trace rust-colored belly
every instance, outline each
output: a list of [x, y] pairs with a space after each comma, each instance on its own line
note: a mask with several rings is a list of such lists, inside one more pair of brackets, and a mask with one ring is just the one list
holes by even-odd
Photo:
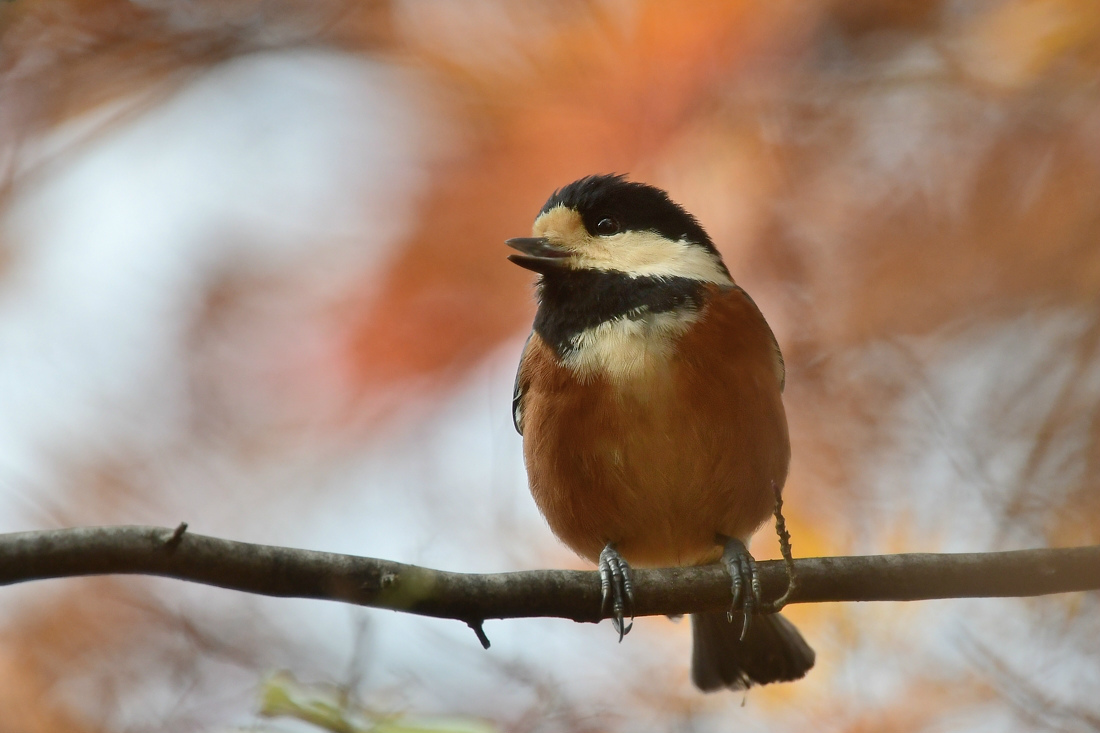
[[615, 385], [601, 378], [582, 380], [556, 362], [548, 347], [535, 336], [527, 354], [528, 384], [525, 402], [524, 452], [533, 496], [555, 534], [579, 554], [595, 562], [605, 544], [613, 542], [625, 559], [635, 566], [689, 565], [714, 561], [722, 554], [718, 535], [746, 540], [772, 512], [773, 483], [783, 485], [789, 461], [789, 446], [779, 384], [769, 356], [731, 344], [731, 349], [700, 349], [696, 339], [707, 340], [704, 328], [686, 333], [674, 356], [665, 365], [629, 382]]

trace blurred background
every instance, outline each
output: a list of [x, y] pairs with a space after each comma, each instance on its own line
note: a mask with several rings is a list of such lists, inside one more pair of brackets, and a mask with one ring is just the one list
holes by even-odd
[[[529, 497], [510, 410], [512, 376], [533, 315], [531, 274], [507, 263], [503, 239], [523, 235], [551, 190], [590, 172], [621, 172], [665, 188], [707, 226], [737, 280], [761, 305], [785, 350], [794, 460], [785, 495], [795, 555], [972, 551], [1097, 543], [1100, 526], [1100, 6], [1092, 0], [760, 0], [689, 2], [455, 0], [17, 0], [0, 3], [0, 532], [119, 522], [176, 525], [227, 538], [373, 556], [465, 572], [585, 566], [551, 536]], [[0, 591], [0, 727], [4, 731], [312, 731], [312, 725], [258, 715], [261, 682], [276, 670], [331, 688], [371, 716], [424, 717], [499, 731], [1100, 731], [1100, 617], [1096, 593], [1028, 599], [798, 607], [788, 611], [818, 653], [817, 667], [800, 683], [704, 697], [689, 685], [689, 624], [642, 618], [621, 646], [609, 626], [538, 620], [488, 622], [488, 653], [464, 624], [318, 602], [262, 598], [162, 579], [123, 577], [39, 582]], [[758, 557], [776, 557], [774, 534], [764, 529], [753, 547]]]

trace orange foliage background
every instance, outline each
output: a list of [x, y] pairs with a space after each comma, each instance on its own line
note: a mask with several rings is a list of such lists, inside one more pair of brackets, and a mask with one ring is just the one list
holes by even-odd
[[[760, 302], [786, 353], [794, 459], [787, 497], [796, 554], [996, 549], [1100, 542], [1100, 94], [1100, 7], [1090, 0], [686, 2], [454, 2], [17, 0], [0, 5], [0, 221], [109, 135], [121, 135], [218, 70], [242, 59], [321, 50], [395, 73], [430, 123], [420, 134], [423, 176], [398, 189], [412, 212], [374, 265], [358, 258], [382, 248], [372, 222], [345, 236], [307, 226], [291, 236], [307, 254], [281, 260], [259, 245], [189, 281], [191, 310], [176, 340], [187, 414], [160, 443], [123, 438], [99, 446], [49, 445], [38, 458], [44, 480], [7, 480], [28, 510], [14, 529], [141, 520], [172, 524], [177, 497], [203, 481], [214, 488], [194, 510], [235, 529], [220, 507], [254, 505], [279, 528], [296, 516], [345, 513], [343, 491], [326, 487], [332, 470], [444, 420], [441, 409], [485, 373], [505, 425], [510, 360], [533, 316], [529, 278], [505, 261], [504, 238], [521, 236], [551, 190], [587, 173], [620, 171], [666, 188], [708, 227], [736, 278]], [[793, 610], [820, 656], [806, 682], [750, 694], [747, 713], [733, 699], [697, 696], [687, 684], [683, 629], [640, 626], [622, 675], [639, 674], [621, 703], [612, 670], [598, 677], [604, 697], [570, 696], [568, 664], [552, 675], [521, 653], [497, 672], [534, 690], [525, 704], [499, 705], [490, 687], [461, 706], [413, 677], [382, 694], [365, 678], [355, 690], [383, 710], [458, 710], [509, 730], [711, 728], [874, 730], [969, 728], [1095, 730], [1100, 711], [1089, 689], [1100, 654], [1095, 594], [1031, 600]], [[192, 617], [162, 586], [103, 579], [14, 588], [3, 615], [0, 698], [6, 731], [222, 728], [249, 719], [250, 682], [278, 665], [342, 683], [329, 657], [267, 624], [269, 609]], [[577, 563], [535, 524], [534, 537], [499, 520], [500, 536], [468, 528], [492, 566]], [[18, 293], [39, 245], [22, 229], [0, 226], [0, 292]], [[444, 457], [423, 456], [433, 467], [391, 501], [429, 509], [453, 478]], [[211, 658], [236, 670], [234, 696], [218, 689]], [[522, 482], [510, 474], [499, 505], [527, 502]], [[424, 530], [424, 544], [461, 531], [441, 521]], [[301, 182], [324, 197], [346, 196], [331, 180]], [[162, 677], [181, 691], [167, 703], [148, 681]], [[260, 524], [239, 538], [280, 542]], [[551, 622], [537, 633], [569, 636], [572, 628]], [[378, 168], [379, 191], [402, 171]], [[775, 555], [763, 531], [757, 555]], [[519, 443], [501, 444], [514, 467]]]

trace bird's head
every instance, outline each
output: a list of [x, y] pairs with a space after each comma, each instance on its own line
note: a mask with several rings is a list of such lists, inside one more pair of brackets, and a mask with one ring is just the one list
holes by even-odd
[[539, 273], [546, 279], [566, 278], [577, 272], [603, 272], [613, 276], [636, 278], [685, 278], [702, 282], [731, 284], [730, 276], [711, 240], [695, 218], [672, 200], [663, 190], [645, 184], [627, 181], [622, 175], [595, 175], [580, 179], [554, 192], [544, 205], [534, 223], [532, 237], [509, 239], [507, 244], [520, 252], [508, 258], [516, 264]]
[[534, 329], [562, 360], [582, 374], [626, 372], [631, 364], [648, 363], [654, 353], [668, 354], [674, 340], [696, 320], [710, 287], [734, 285], [720, 256], [700, 223], [659, 188], [628, 181], [616, 174], [585, 177], [556, 191], [545, 203], [535, 221], [532, 237], [507, 240], [507, 244], [521, 253], [509, 256], [512, 262], [540, 274]]

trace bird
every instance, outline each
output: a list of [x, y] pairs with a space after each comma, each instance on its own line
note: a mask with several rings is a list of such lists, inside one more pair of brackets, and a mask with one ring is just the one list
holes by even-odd
[[768, 518], [789, 471], [790, 446], [782, 396], [786, 371], [776, 338], [756, 304], [732, 278], [720, 254], [698, 220], [661, 189], [617, 174], [586, 176], [554, 191], [536, 216], [531, 236], [507, 239], [511, 262], [536, 273], [537, 312], [520, 360], [513, 393], [513, 423], [522, 440], [530, 492], [552, 531], [569, 548], [599, 567], [605, 614], [610, 599], [619, 641], [630, 628], [623, 619], [633, 600], [632, 568], [724, 564], [731, 574], [732, 610], [692, 614], [692, 680], [700, 690], [746, 689], [754, 685], [799, 679], [814, 665], [815, 654], [794, 626], [779, 614], [759, 614], [759, 582], [747, 542]]

